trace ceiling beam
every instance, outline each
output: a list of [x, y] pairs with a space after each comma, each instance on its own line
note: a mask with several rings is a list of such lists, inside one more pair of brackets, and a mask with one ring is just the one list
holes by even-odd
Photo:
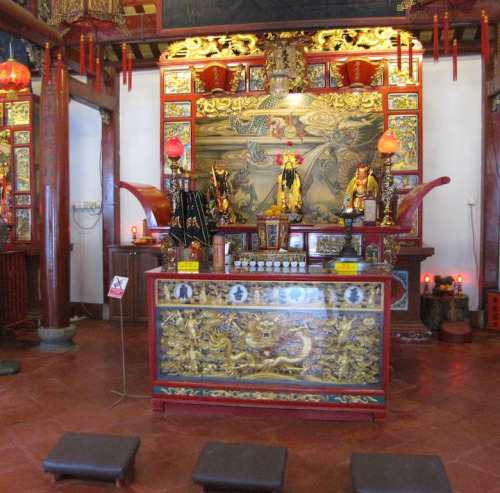
[[74, 78], [70, 77], [69, 80], [69, 89], [70, 97], [79, 102], [88, 106], [98, 109], [104, 109], [110, 111], [114, 111], [116, 108], [116, 97], [103, 91], [99, 92], [91, 85], [81, 82]]
[[47, 24], [36, 17], [27, 10], [11, 0], [0, 0], [0, 28], [4, 31], [9, 33], [15, 36], [23, 38], [41, 46], [47, 41], [57, 45], [62, 44], [62, 38], [59, 32], [52, 28]]

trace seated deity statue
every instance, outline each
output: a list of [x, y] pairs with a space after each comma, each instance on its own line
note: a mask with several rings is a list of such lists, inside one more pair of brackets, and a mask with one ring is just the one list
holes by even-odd
[[344, 208], [349, 209], [355, 209], [362, 212], [364, 211], [364, 203], [366, 198], [370, 197], [378, 198], [379, 192], [379, 186], [372, 169], [367, 164], [360, 163], [357, 167], [354, 176], [350, 181], [345, 192], [344, 204]]

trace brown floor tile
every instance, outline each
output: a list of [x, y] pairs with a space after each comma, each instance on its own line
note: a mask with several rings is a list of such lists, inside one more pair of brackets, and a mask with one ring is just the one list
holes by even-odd
[[[476, 333], [473, 344], [455, 345], [433, 341], [429, 344], [409, 345], [394, 343], [392, 354], [392, 379], [389, 394], [389, 413], [386, 419], [376, 422], [309, 421], [287, 416], [219, 415], [195, 413], [192, 408], [169, 408], [165, 414], [153, 414], [148, 400], [129, 399], [112, 409], [117, 398], [109, 390], [122, 388], [119, 347], [120, 333], [118, 327], [105, 322], [84, 321], [78, 324], [77, 352], [55, 355], [32, 351], [36, 337], [34, 332], [21, 333], [17, 341], [0, 339], [2, 358], [20, 359], [23, 371], [17, 376], [0, 378], [0, 434], [1, 438], [0, 491], [43, 493], [53, 492], [94, 493], [117, 492], [113, 483], [71, 478], [53, 484], [49, 475], [42, 473], [41, 462], [64, 431], [81, 431], [139, 435], [142, 444], [137, 457], [135, 478], [121, 493], [198, 493], [199, 489], [191, 483], [191, 472], [200, 450], [207, 441], [253, 442], [288, 446], [289, 454], [285, 493], [352, 493], [349, 469], [350, 456], [354, 451], [438, 454], [442, 457], [456, 493], [500, 493], [500, 435], [498, 431], [500, 419], [500, 334]], [[149, 380], [147, 364], [147, 336], [144, 324], [126, 327], [129, 392], [147, 393]]]

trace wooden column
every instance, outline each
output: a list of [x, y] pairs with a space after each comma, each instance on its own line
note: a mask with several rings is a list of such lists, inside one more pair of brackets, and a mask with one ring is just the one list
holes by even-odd
[[[56, 69], [52, 69], [52, 82], [42, 84], [40, 129], [41, 149], [40, 183], [41, 227], [41, 242], [42, 327], [38, 330], [42, 349], [49, 350], [66, 349], [73, 345], [72, 340], [75, 330], [69, 323], [70, 311], [69, 299], [70, 285], [69, 163], [68, 115], [69, 103], [68, 71], [64, 68], [58, 75]], [[55, 82], [59, 75], [59, 83]]]
[[120, 242], [120, 194], [119, 185], [120, 179], [119, 130], [119, 105], [120, 83], [120, 73], [114, 74], [114, 106], [113, 111], [100, 110], [102, 117], [102, 182], [103, 240], [103, 281], [104, 287], [103, 291], [106, 296], [109, 286], [109, 246]]
[[497, 45], [494, 52], [495, 62], [485, 73], [483, 89], [483, 151], [484, 155], [482, 185], [482, 240], [480, 278], [480, 293], [483, 305], [486, 299], [485, 293], [489, 290], [499, 288], [499, 254], [500, 232], [500, 106], [498, 99], [500, 92], [500, 24], [496, 25], [497, 33]]

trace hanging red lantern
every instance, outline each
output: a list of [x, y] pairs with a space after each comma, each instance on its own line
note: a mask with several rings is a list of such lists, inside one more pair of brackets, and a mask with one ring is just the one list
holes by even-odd
[[446, 11], [444, 15], [443, 26], [443, 50], [445, 55], [449, 55], [449, 20], [448, 11]]
[[177, 160], [183, 156], [184, 152], [184, 146], [180, 139], [176, 136], [172, 136], [166, 141], [165, 146], [165, 153], [168, 158], [173, 160]]
[[0, 91], [12, 92], [16, 93], [20, 91], [25, 90], [30, 86], [31, 76], [29, 68], [13, 59], [12, 49], [8, 60], [0, 64]]

